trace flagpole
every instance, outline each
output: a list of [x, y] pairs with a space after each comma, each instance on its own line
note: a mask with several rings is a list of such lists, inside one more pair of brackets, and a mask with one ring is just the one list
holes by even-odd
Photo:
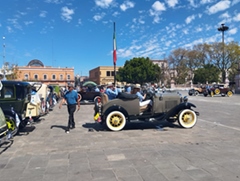
[[112, 28], [114, 28], [113, 43], [113, 56], [114, 70], [114, 84], [116, 87], [116, 58], [117, 60], [116, 55], [116, 42], [115, 27], [115, 21], [114, 23], [114, 27]]

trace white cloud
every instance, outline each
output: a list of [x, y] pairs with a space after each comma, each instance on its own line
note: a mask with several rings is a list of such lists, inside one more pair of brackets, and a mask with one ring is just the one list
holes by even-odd
[[232, 3], [232, 5], [234, 5], [240, 2], [240, 0], [233, 0]]
[[237, 30], [237, 28], [232, 28], [234, 29], [231, 29], [227, 32], [232, 35], [237, 33], [238, 28]]
[[200, 3], [201, 4], [205, 4], [214, 2], [216, 0], [201, 0]]
[[203, 29], [202, 27], [196, 27], [196, 32], [200, 32], [204, 30]]
[[159, 11], [165, 11], [166, 9], [165, 4], [158, 1], [154, 2], [154, 4], [152, 6], [153, 10], [158, 12]]
[[135, 6], [134, 2], [129, 1], [125, 1], [124, 3], [120, 5], [120, 9], [123, 11], [125, 11], [130, 8], [133, 8]]
[[60, 0], [45, 0], [46, 4], [47, 3], [60, 4], [64, 1]]
[[173, 8], [174, 7], [178, 4], [178, 0], [165, 0], [165, 1], [168, 5], [168, 6]]
[[223, 18], [222, 19], [226, 18], [230, 18], [230, 16], [228, 12], [225, 13], [220, 15], [219, 18]]
[[237, 14], [237, 15], [233, 17], [233, 20], [238, 22], [239, 20], [240, 22], [240, 13]]
[[46, 17], [47, 13], [47, 11], [41, 11], [39, 15], [39, 16], [43, 18]]
[[64, 21], [69, 22], [72, 20], [72, 15], [74, 14], [74, 10], [73, 9], [69, 9], [69, 8], [65, 6], [66, 7], [62, 7], [61, 11], [62, 11], [61, 13], [61, 17]]
[[10, 33], [14, 32], [13, 31], [13, 29], [9, 26], [7, 26], [7, 31]]
[[119, 12], [115, 12], [111, 15], [115, 17], [119, 15], [121, 14]]
[[190, 15], [192, 16], [188, 16], [185, 21], [187, 25], [188, 24], [190, 23], [195, 19], [195, 15]]
[[152, 9], [149, 10], [150, 14], [150, 16], [154, 16], [153, 24], [154, 23], [159, 23], [161, 19], [159, 16], [160, 16], [161, 12], [166, 10], [165, 4], [158, 1], [155, 1], [153, 5], [152, 4]]
[[100, 7], [103, 8], [108, 8], [113, 2], [113, 0], [95, 0], [95, 4]]
[[220, 11], [222, 11], [228, 9], [230, 7], [231, 1], [229, 0], [223, 0], [225, 1], [221, 1], [212, 6], [208, 8], [207, 9], [207, 13], [210, 14], [214, 14]]
[[26, 25], [33, 24], [33, 21], [24, 21], [25, 26]]
[[103, 19], [103, 18], [105, 15], [105, 13], [100, 13], [102, 14], [98, 14], [94, 15], [93, 19], [96, 21], [98, 21], [102, 19]]
[[195, 3], [195, 0], [188, 0], [191, 6], [196, 7], [197, 7]]
[[126, 58], [131, 57], [133, 57], [133, 52], [131, 50], [127, 49], [118, 49], [117, 52], [118, 57]]
[[188, 44], [185, 44], [184, 47], [189, 48], [193, 47], [193, 46], [204, 42], [203, 39], [204, 38], [199, 38], [201, 39], [195, 40], [192, 42]]

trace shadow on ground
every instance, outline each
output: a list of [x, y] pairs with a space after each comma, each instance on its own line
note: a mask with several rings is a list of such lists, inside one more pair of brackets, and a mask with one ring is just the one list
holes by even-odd
[[60, 129], [67, 130], [67, 126], [59, 125], [53, 125], [49, 128], [51, 129], [56, 128]]
[[[170, 122], [164, 121], [158, 122], [160, 121], [152, 121], [154, 122], [146, 121], [140, 121], [136, 120], [134, 121], [128, 122], [124, 128], [124, 130], [142, 130], [151, 129], [163, 131], [167, 131], [169, 127], [170, 128], [181, 128], [180, 126]], [[105, 124], [101, 124], [96, 122], [94, 123], [87, 123], [82, 125], [82, 127], [87, 128], [89, 132], [94, 131], [108, 131], [108, 130]]]

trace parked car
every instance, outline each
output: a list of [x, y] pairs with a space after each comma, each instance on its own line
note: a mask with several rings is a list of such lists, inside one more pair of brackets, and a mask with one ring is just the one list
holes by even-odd
[[208, 89], [207, 90], [204, 94], [205, 97], [209, 95], [212, 97], [215, 95], [227, 96], [226, 95], [229, 97], [231, 97], [234, 93], [230, 87], [228, 85], [224, 84], [213, 84], [212, 87], [211, 87]]
[[31, 98], [31, 86], [30, 84], [26, 82], [16, 81], [1, 81], [3, 86], [1, 90], [0, 91], [0, 105], [5, 115], [9, 129], [11, 129], [11, 131], [16, 131], [20, 128], [24, 128], [27, 124], [29, 120], [26, 116], [27, 104], [30, 102]]
[[80, 101], [91, 101], [93, 102], [98, 99], [101, 98], [101, 92], [97, 92], [92, 88], [88, 89], [81, 89], [81, 91], [78, 91], [78, 96]]
[[43, 84], [39, 82], [29, 82], [31, 85], [32, 86], [31, 101], [27, 104], [26, 117], [35, 121], [36, 120], [40, 119], [39, 118], [47, 113], [46, 102], [47, 95], [47, 91], [48, 89], [46, 84]]
[[9, 137], [9, 133], [6, 121], [5, 116], [0, 106], [0, 146], [6, 142], [10, 136]]
[[109, 130], [115, 131], [119, 131], [125, 128], [126, 123], [136, 119], [141, 120], [151, 120], [153, 119], [157, 121], [167, 120], [171, 122], [178, 121], [179, 125], [184, 128], [192, 128], [196, 124], [197, 120], [198, 112], [191, 109], [197, 107], [193, 104], [188, 102], [187, 97], [181, 97], [181, 95], [177, 93], [167, 93], [161, 94], [151, 93], [150, 97], [153, 103], [152, 107], [150, 109], [146, 106], [140, 107], [139, 103], [139, 99], [134, 95], [125, 93], [120, 93], [119, 98], [108, 100], [107, 94], [102, 94], [102, 98], [95, 101], [95, 105], [94, 109], [95, 111], [94, 116], [94, 120], [101, 123], [106, 126]]
[[206, 92], [206, 87], [204, 86], [200, 86], [202, 87], [195, 87], [191, 89], [189, 89], [188, 94], [190, 96], [198, 96], [200, 94], [204, 94], [205, 90]]

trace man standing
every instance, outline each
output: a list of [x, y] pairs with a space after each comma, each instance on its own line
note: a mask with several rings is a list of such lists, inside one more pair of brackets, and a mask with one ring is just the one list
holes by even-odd
[[59, 108], [60, 110], [62, 105], [66, 100], [67, 104], [67, 107], [69, 116], [68, 121], [68, 126], [66, 130], [66, 133], [69, 133], [70, 128], [73, 129], [75, 128], [74, 116], [74, 112], [76, 111], [76, 104], [78, 104], [78, 108], [77, 110], [80, 110], [80, 100], [78, 100], [78, 96], [76, 91], [74, 89], [72, 84], [69, 84], [68, 87], [68, 91], [65, 93], [64, 97], [59, 106]]

